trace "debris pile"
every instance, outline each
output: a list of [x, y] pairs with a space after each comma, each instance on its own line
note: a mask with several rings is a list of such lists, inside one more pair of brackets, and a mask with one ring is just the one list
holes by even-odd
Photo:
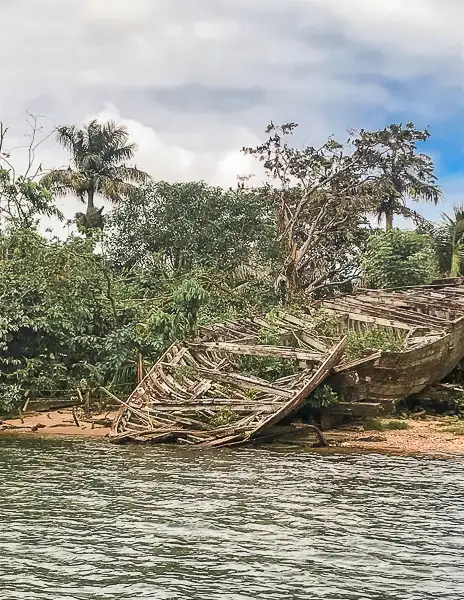
[[[318, 305], [336, 316], [341, 325], [338, 337], [334, 339], [316, 335], [310, 314], [292, 315], [281, 312], [265, 319], [253, 318], [201, 328], [198, 338], [174, 343], [154, 366], [122, 406], [113, 425], [110, 441], [177, 442], [195, 446], [214, 447], [270, 441], [289, 429], [292, 417], [304, 404], [309, 395], [330, 377], [330, 384], [339, 391], [341, 401], [332, 410], [341, 414], [368, 414], [439, 381], [453, 369], [464, 356], [464, 280], [452, 280], [396, 292], [362, 290], [357, 294], [323, 302]], [[404, 349], [394, 352], [368, 348], [362, 357], [349, 361], [343, 357], [347, 341], [346, 332], [367, 330], [377, 328], [400, 332], [404, 339]], [[248, 372], [246, 366], [250, 361], [271, 358], [289, 362], [294, 367], [289, 374], [271, 380]], [[273, 328], [279, 343], [262, 342], [262, 328]], [[316, 427], [307, 425], [313, 429], [323, 445], [324, 437]]]

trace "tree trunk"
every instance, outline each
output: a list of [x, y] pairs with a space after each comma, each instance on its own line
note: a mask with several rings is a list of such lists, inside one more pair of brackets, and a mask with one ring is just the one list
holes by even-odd
[[94, 193], [95, 193], [94, 189], [89, 189], [87, 192], [87, 214], [91, 213], [95, 207], [94, 204]]
[[453, 233], [452, 242], [452, 253], [450, 273], [449, 276], [452, 277], [458, 277], [461, 272], [461, 247], [460, 243], [456, 241], [456, 235], [457, 234]]
[[386, 222], [385, 226], [385, 230], [386, 232], [390, 231], [393, 227], [393, 210], [389, 209], [388, 209], [385, 214]]

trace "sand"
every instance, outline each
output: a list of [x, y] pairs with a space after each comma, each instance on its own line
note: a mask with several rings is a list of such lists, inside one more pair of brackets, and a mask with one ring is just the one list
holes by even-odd
[[[464, 455], [464, 435], [458, 435], [447, 430], [456, 425], [456, 421], [448, 418], [433, 418], [429, 417], [422, 420], [408, 419], [409, 428], [404, 430], [382, 431], [367, 431], [362, 427], [347, 427], [324, 432], [331, 444], [335, 447], [377, 451], [383, 453], [396, 453], [441, 456]], [[46, 413], [37, 413], [24, 416], [23, 422], [19, 419], [8, 420], [0, 422], [0, 435], [15, 434], [23, 434], [39, 436], [59, 436], [89, 438], [108, 438], [110, 427], [81, 421], [78, 428], [74, 422], [71, 409], [65, 409]], [[115, 412], [106, 413], [92, 416], [93, 420], [114, 418]], [[462, 428], [464, 434], [464, 422]]]
[[[447, 430], [456, 425], [456, 421], [448, 418], [434, 418], [428, 417], [423, 420], [407, 419], [408, 429], [388, 431], [367, 431], [360, 427], [349, 427], [326, 432], [327, 438], [341, 447], [374, 450], [378, 452], [431, 455], [464, 455], [464, 435], [458, 435]], [[462, 428], [464, 434], [464, 422]]]
[[[24, 416], [23, 421], [16, 419], [5, 420], [0, 423], [0, 434], [27, 434], [45, 436], [63, 436], [82, 437], [101, 438], [108, 437], [110, 431], [110, 427], [82, 421], [79, 421], [79, 427], [75, 424], [71, 409], [64, 409], [62, 410], [29, 414]], [[107, 419], [113, 420], [116, 412], [104, 412], [106, 413], [92, 415], [92, 420]]]

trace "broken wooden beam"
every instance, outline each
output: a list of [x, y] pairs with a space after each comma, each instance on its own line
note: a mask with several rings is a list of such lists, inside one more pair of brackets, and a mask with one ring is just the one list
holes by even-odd
[[308, 378], [304, 384], [292, 398], [281, 408], [272, 415], [260, 423], [255, 429], [250, 432], [248, 437], [250, 438], [260, 434], [268, 428], [279, 423], [285, 418], [296, 411], [303, 403], [306, 399], [330, 374], [334, 366], [339, 362], [343, 355], [347, 340], [346, 335], [336, 346], [314, 374]]
[[212, 350], [225, 351], [232, 354], [268, 357], [273, 357], [298, 360], [310, 362], [320, 362], [324, 359], [324, 354], [319, 352], [317, 353], [305, 351], [298, 348], [290, 347], [263, 345], [251, 345], [239, 344], [228, 342], [205, 342], [201, 343], [188, 343], [188, 347], [197, 350], [205, 351]]

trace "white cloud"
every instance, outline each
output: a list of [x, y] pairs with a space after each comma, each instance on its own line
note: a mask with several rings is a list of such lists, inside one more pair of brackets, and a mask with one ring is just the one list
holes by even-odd
[[[462, 89], [464, 69], [462, 28], [464, 5], [461, 0], [194, 0], [3, 0], [0, 14], [2, 67], [1, 118], [18, 131], [22, 130], [25, 109], [46, 115], [59, 123], [80, 123], [87, 117], [117, 116], [127, 124], [140, 149], [136, 163], [158, 178], [182, 180], [200, 178], [222, 185], [234, 184], [236, 173], [257, 173], [257, 165], [239, 152], [240, 146], [256, 144], [268, 120], [301, 122], [302, 137], [315, 144], [331, 133], [340, 134], [347, 126], [382, 126], [386, 113], [403, 112], [424, 125], [443, 115], [442, 110], [462, 109], [462, 96], [453, 106], [449, 89]], [[41, 158], [49, 167], [64, 162], [63, 154], [56, 145], [43, 146]]]

